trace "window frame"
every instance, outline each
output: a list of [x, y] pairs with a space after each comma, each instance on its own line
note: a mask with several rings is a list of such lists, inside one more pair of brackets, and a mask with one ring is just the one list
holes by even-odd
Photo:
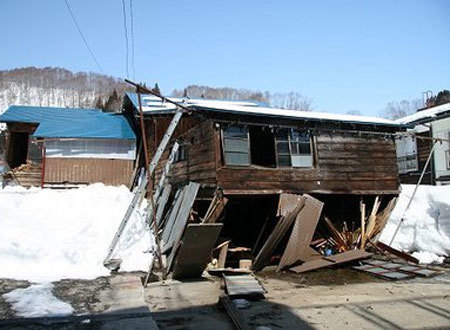
[[[398, 173], [401, 174], [405, 174], [417, 171], [419, 170], [418, 152], [417, 147], [417, 139], [416, 139], [412, 137], [406, 137], [403, 139], [411, 139], [411, 143], [414, 143], [415, 147], [414, 149], [414, 153], [407, 153], [406, 150], [405, 145], [405, 141], [400, 140], [403, 144], [402, 143], [403, 151], [402, 153], [399, 157], [398, 152], [399, 151], [396, 147], [396, 154]], [[408, 167], [408, 165], [411, 162], [416, 165], [412, 167]]]
[[[249, 167], [252, 165], [250, 147], [250, 136], [249, 132], [248, 125], [238, 124], [221, 124], [221, 135], [222, 155], [223, 165], [228, 166], [245, 167]], [[247, 141], [247, 152], [233, 151], [227, 151], [226, 146], [226, 140], [230, 140]], [[247, 154], [248, 164], [233, 164], [227, 163], [227, 153], [238, 154]], [[246, 138], [238, 137], [226, 137], [226, 130], [232, 126], [243, 127], [246, 131]]]
[[[310, 169], [315, 167], [314, 156], [314, 150], [313, 137], [309, 131], [310, 130], [304, 130], [304, 132], [296, 128], [282, 128], [282, 130], [287, 130], [287, 139], [280, 139], [276, 133], [275, 136], [275, 147], [277, 164], [277, 168], [282, 168], [287, 169], [285, 168], [304, 169]], [[301, 133], [307, 132], [309, 137], [309, 154], [297, 152], [294, 153], [292, 145], [295, 144], [299, 145], [302, 144], [308, 144], [307, 142], [303, 142], [293, 139], [292, 135], [294, 131]], [[285, 153], [282, 153], [281, 156], [289, 156], [290, 165], [288, 166], [280, 165], [278, 157], [280, 155], [278, 151], [278, 143], [288, 143], [289, 154]], [[303, 156], [311, 156], [311, 166], [294, 166], [292, 156]], [[298, 147], [296, 148], [300, 151]]]

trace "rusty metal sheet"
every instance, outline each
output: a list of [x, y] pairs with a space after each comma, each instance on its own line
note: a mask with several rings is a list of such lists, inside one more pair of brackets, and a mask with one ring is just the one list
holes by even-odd
[[321, 214], [324, 203], [306, 194], [302, 196], [305, 198], [304, 206], [297, 215], [288, 243], [285, 249], [277, 269], [277, 271], [301, 261], [306, 261], [311, 259], [311, 255], [320, 255], [310, 250], [310, 245]]
[[[251, 269], [255, 271], [261, 270], [265, 265], [268, 259], [271, 255], [288, 230], [291, 226], [297, 215], [304, 206], [305, 197], [299, 196], [300, 197], [296, 203], [296, 207], [294, 208], [284, 216], [280, 220], [276, 225], [274, 229], [262, 247], [255, 259]], [[299, 195], [290, 195], [293, 196], [297, 196]], [[280, 198], [284, 195], [283, 193]]]

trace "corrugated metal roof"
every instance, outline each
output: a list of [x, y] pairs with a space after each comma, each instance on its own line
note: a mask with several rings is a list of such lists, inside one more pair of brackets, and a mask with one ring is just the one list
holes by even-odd
[[136, 137], [129, 123], [123, 115], [102, 112], [101, 110], [94, 109], [59, 108], [53, 107], [20, 106], [12, 105], [4, 113], [0, 115], [0, 122], [13, 123], [11, 122], [31, 123], [40, 124], [33, 135], [34, 137], [57, 138], [93, 138], [116, 139], [135, 139]]
[[[257, 116], [278, 119], [300, 120], [315, 121], [340, 122], [371, 125], [401, 127], [405, 125], [385, 118], [321, 112], [315, 111], [304, 111], [272, 108], [261, 106], [257, 103], [253, 102], [239, 101], [231, 101], [196, 99], [178, 98], [169, 98], [170, 100], [178, 102], [197, 111], [217, 112], [235, 114]], [[172, 113], [175, 109], [175, 105], [168, 103], [162, 103], [160, 99], [155, 96], [142, 96], [142, 109], [145, 115], [154, 114], [167, 114]], [[129, 99], [137, 109], [138, 106], [136, 93], [126, 93]]]

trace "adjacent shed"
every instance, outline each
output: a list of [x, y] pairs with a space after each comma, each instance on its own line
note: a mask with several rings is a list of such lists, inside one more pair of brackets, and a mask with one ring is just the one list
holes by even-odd
[[97, 109], [83, 109], [23, 106], [10, 106], [0, 117], [0, 122], [7, 123], [7, 143], [6, 158], [9, 165], [13, 170], [13, 175], [23, 186], [64, 186], [102, 182], [109, 185], [129, 185], [133, 170], [136, 156], [136, 137], [131, 124], [124, 115], [118, 114], [105, 113]]

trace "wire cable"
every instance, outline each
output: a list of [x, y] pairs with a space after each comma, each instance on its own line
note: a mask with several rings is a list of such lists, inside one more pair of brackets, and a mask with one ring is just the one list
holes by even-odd
[[65, 0], [65, 3], [69, 12], [78, 31], [80, 35], [83, 40], [85, 45], [89, 52], [93, 60], [97, 66], [101, 73], [103, 73], [103, 70], [94, 54], [85, 37], [70, 6], [68, 2], [68, 0]]
[[130, 0], [130, 11], [131, 39], [131, 63], [133, 80], [135, 80], [135, 54], [134, 35], [134, 24], [133, 5], [133, 0]]
[[128, 38], [128, 33], [127, 26], [126, 11], [125, 2], [126, 1], [122, 0], [122, 4], [123, 20], [125, 37], [126, 59], [126, 77], [129, 78], [129, 52], [128, 43], [129, 45]]

